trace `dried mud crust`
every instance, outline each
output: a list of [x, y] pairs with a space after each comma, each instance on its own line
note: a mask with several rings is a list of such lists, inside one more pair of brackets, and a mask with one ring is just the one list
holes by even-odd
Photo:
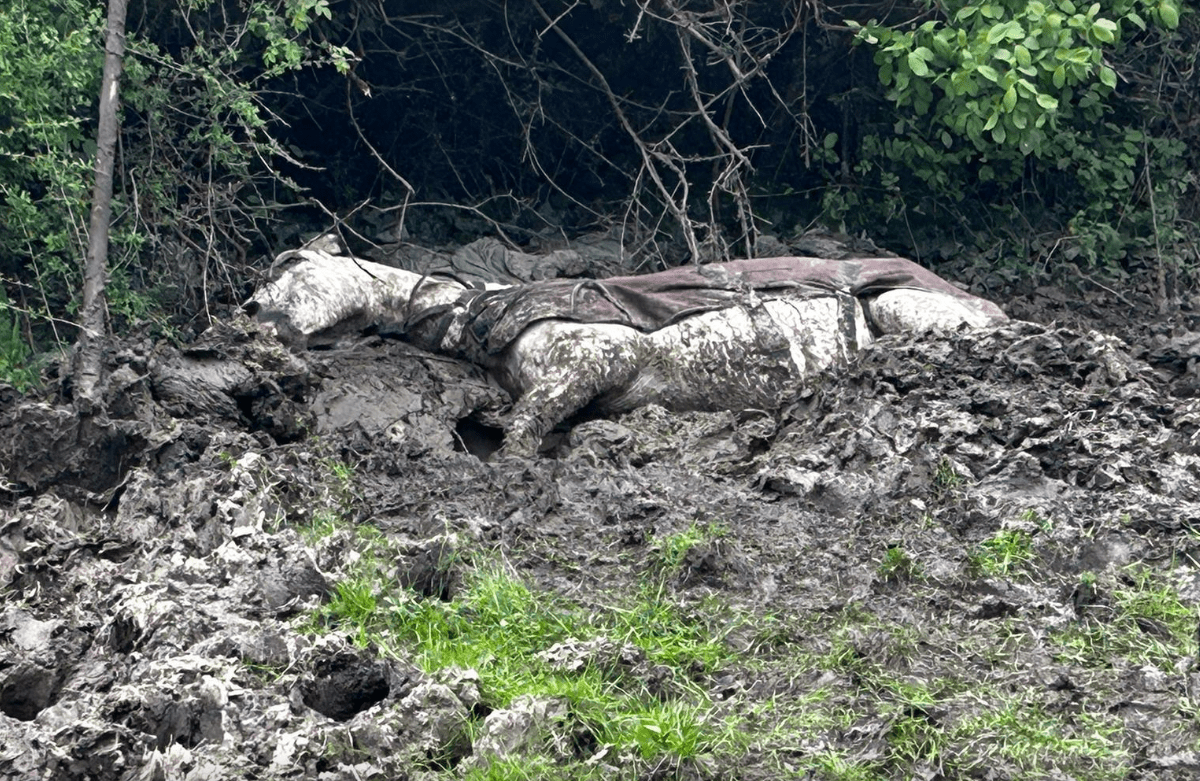
[[[876, 778], [1192, 778], [1199, 772], [1195, 643], [1165, 618], [1142, 615], [1149, 651], [1079, 645], [1079, 637], [1114, 637], [1126, 596], [1147, 577], [1192, 611], [1200, 598], [1199, 409], [1115, 338], [1086, 331], [1018, 323], [937, 338], [887, 338], [789, 410], [671, 415], [655, 407], [575, 426], [551, 459], [482, 462], [456, 449], [455, 420], [504, 403], [475, 371], [376, 340], [293, 362], [255, 358], [257, 347], [209, 348], [202, 360], [236, 360], [234, 389], [219, 413], [177, 403], [155, 383], [154, 367], [198, 357], [131, 351], [124, 360], [138, 394], [106, 430], [136, 430], [116, 446], [108, 433], [73, 450], [62, 436], [8, 448], [0, 540], [0, 779], [278, 779], [453, 778], [532, 750], [559, 764], [645, 778], [838, 778], [819, 758], [831, 756]], [[735, 755], [648, 759], [607, 751], [567, 699], [523, 696], [503, 702], [472, 669], [423, 670], [410, 651], [363, 646], [320, 612], [360, 560], [354, 524], [376, 528], [394, 561], [394, 578], [418, 599], [452, 600], [472, 567], [494, 555], [537, 589], [598, 610], [639, 586], [654, 567], [671, 567], [660, 585], [687, 616], [719, 603], [727, 656], [718, 668], [666, 668], [617, 637], [576, 638], [542, 649], [541, 663], [568, 672], [596, 665], [619, 687], [638, 682], [667, 702], [709, 697], [715, 712], [763, 735]], [[1027, 721], [1048, 720], [1070, 743], [1033, 758], [1005, 754], [1004, 709]], [[3, 431], [74, 431], [60, 409], [10, 396], [3, 400]], [[102, 444], [121, 453], [120, 466], [87, 467]], [[663, 546], [698, 529], [707, 530], [671, 558]], [[1021, 542], [1005, 563], [992, 560], [997, 539]], [[1074, 749], [1101, 734], [1111, 757]], [[301, 426], [267, 424], [264, 410], [280, 409]]]

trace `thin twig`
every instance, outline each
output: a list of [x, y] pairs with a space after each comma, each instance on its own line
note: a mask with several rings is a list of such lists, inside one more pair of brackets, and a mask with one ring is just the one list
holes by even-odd
[[1160, 232], [1156, 208], [1154, 183], [1152, 175], [1148, 141], [1149, 132], [1143, 126], [1143, 149], [1146, 180], [1152, 219], [1152, 226], [1154, 237], [1157, 266], [1157, 285], [1158, 307], [1160, 313], [1165, 313], [1168, 309], [1166, 282], [1166, 270], [1160, 240]]

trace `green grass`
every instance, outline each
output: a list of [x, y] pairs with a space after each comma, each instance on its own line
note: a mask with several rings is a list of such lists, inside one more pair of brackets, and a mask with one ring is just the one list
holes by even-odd
[[323, 459], [322, 463], [328, 475], [338, 488], [347, 492], [351, 490], [355, 473], [353, 465], [332, 457], [328, 457]]
[[[775, 728], [760, 738], [762, 746], [773, 746], [778, 777], [818, 778], [830, 781], [884, 781], [888, 779], [917, 777], [916, 768], [933, 768], [944, 778], [973, 778], [988, 770], [1001, 771], [1003, 777], [1029, 781], [1051, 777], [1054, 770], [1089, 781], [1116, 781], [1128, 775], [1132, 759], [1120, 743], [1121, 720], [1116, 716], [1081, 713], [1051, 713], [1041, 704], [997, 687], [971, 689], [946, 683], [913, 688], [913, 701], [865, 687], [848, 698], [816, 690], [811, 697], [797, 698], [770, 715]], [[835, 747], [838, 738], [860, 727], [881, 730], [883, 747], [859, 752]], [[894, 682], [888, 686], [894, 690], [905, 688]]]
[[842, 752], [823, 750], [805, 758], [794, 771], [804, 770], [809, 776], [827, 781], [883, 781], [889, 777], [883, 771], [883, 763], [878, 761], [855, 759]]
[[1137, 665], [1152, 664], [1168, 670], [1181, 658], [1197, 652], [1195, 637], [1197, 616], [1195, 611], [1183, 603], [1177, 589], [1166, 580], [1166, 576], [1139, 563], [1125, 568], [1111, 584], [1091, 574], [1089, 585], [1101, 594], [1108, 590], [1111, 604], [1091, 606], [1083, 619], [1056, 636], [1060, 659], [1088, 667], [1108, 668], [1120, 660]]
[[935, 496], [942, 499], [952, 498], [963, 486], [965, 481], [955, 468], [949, 457], [943, 456], [938, 461], [933, 478], [933, 483]]
[[1015, 574], [1033, 560], [1032, 540], [1028, 532], [1021, 529], [1008, 529], [999, 531], [991, 537], [978, 544], [967, 556], [972, 569], [986, 576], [1007, 577]]
[[[613, 595], [611, 604], [586, 608], [548, 591], [535, 589], [497, 560], [470, 569], [458, 594], [448, 602], [421, 598], [391, 581], [387, 541], [369, 536], [360, 544], [358, 561], [349, 577], [338, 583], [331, 599], [313, 618], [312, 627], [318, 632], [335, 626], [364, 646], [373, 645], [383, 654], [408, 659], [430, 673], [452, 666], [477, 670], [487, 706], [499, 709], [521, 694], [564, 697], [598, 744], [649, 762], [693, 760], [710, 754], [735, 752], [747, 742], [735, 723], [717, 715], [711, 698], [689, 676], [700, 675], [731, 659], [731, 653], [710, 628], [683, 615], [660, 578], [654, 576], [628, 595]], [[645, 678], [591, 665], [576, 671], [557, 670], [538, 656], [561, 641], [600, 638], [634, 645], [644, 653], [647, 666], [666, 665], [673, 673], [668, 676], [669, 696], [651, 690]], [[551, 778], [539, 763], [513, 762], [473, 773], [472, 778]]]
[[1030, 779], [1045, 778], [1045, 770], [1052, 767], [1076, 777], [1097, 781], [1115, 780], [1127, 777], [1132, 759], [1120, 741], [1121, 720], [1115, 716], [1065, 712], [1051, 713], [1038, 703], [1024, 702], [1018, 696], [1000, 700], [996, 708], [964, 719], [952, 730], [955, 741], [972, 749], [972, 755], [965, 769], [986, 768], [1001, 760], [1017, 769], [1016, 778]]
[[911, 558], [908, 552], [899, 546], [890, 546], [886, 550], [877, 567], [877, 573], [882, 580], [893, 581], [919, 579], [922, 574], [921, 566]]
[[547, 757], [541, 756], [509, 757], [494, 760], [485, 766], [472, 768], [461, 777], [463, 781], [581, 781], [585, 779], [603, 779], [611, 776], [607, 768], [582, 766], [567, 768]]
[[738, 740], [736, 730], [731, 730], [708, 708], [698, 703], [682, 701], [670, 701], [661, 703], [648, 703], [615, 718], [611, 712], [596, 712], [595, 716], [604, 720], [598, 736], [604, 744], [634, 747], [644, 760], [662, 756], [692, 758], [738, 748], [742, 741]]
[[340, 529], [347, 525], [337, 511], [326, 507], [314, 511], [306, 524], [299, 528], [300, 533], [309, 544], [313, 544], [332, 535]]
[[[814, 616], [796, 634], [814, 639], [794, 651], [800, 667], [837, 673], [834, 682], [776, 703], [771, 720], [777, 729], [769, 736], [760, 736], [763, 745], [775, 745], [783, 754], [777, 759], [780, 774], [836, 780], [913, 778], [919, 768], [933, 768], [947, 778], [973, 777], [990, 768], [1003, 768], [1005, 777], [1034, 780], [1060, 769], [1073, 777], [1102, 780], [1124, 778], [1132, 762], [1121, 741], [1122, 720], [1101, 710], [1097, 713], [1052, 710], [1041, 699], [1042, 693], [981, 681], [975, 669], [952, 660], [982, 659], [981, 651], [997, 651], [996, 666], [1009, 663], [1004, 646], [1005, 627], [998, 622], [989, 635], [972, 638], [964, 645], [945, 648], [930, 644], [928, 629], [874, 614], [860, 605], [849, 604], [840, 612]], [[844, 736], [863, 729], [882, 738], [882, 745], [861, 757], [846, 749]], [[1010, 635], [1011, 643], [1029, 642], [1028, 635]]]
[[720, 523], [694, 523], [683, 531], [651, 538], [651, 564], [658, 569], [664, 577], [674, 576], [683, 565], [689, 553], [695, 548], [713, 544], [726, 536], [729, 531]]
[[[752, 757], [758, 773], [843, 781], [878, 781], [911, 777], [932, 768], [946, 777], [966, 777], [994, 767], [1011, 779], [1039, 779], [1054, 771], [1098, 781], [1125, 777], [1132, 761], [1120, 741], [1121, 719], [1106, 713], [1057, 709], [1052, 694], [1002, 685], [1000, 672], [1024, 657], [1018, 651], [1036, 639], [999, 621], [982, 625], [983, 632], [949, 647], [937, 643], [938, 627], [876, 612], [869, 604], [851, 602], [838, 609], [795, 616], [743, 614], [730, 609], [727, 594], [707, 598], [672, 586], [689, 550], [714, 540], [713, 528], [696, 526], [658, 539], [634, 567], [638, 582], [583, 604], [521, 577], [502, 557], [475, 552], [457, 561], [462, 583], [450, 601], [422, 598], [392, 581], [398, 548], [370, 526], [357, 529], [354, 563], [329, 602], [311, 618], [314, 631], [335, 629], [384, 654], [409, 660], [431, 673], [453, 666], [476, 671], [485, 706], [500, 709], [522, 694], [566, 699], [576, 734], [584, 736], [575, 759], [537, 753], [456, 771], [466, 780], [636, 778], [660, 767], [664, 778], [707, 772], [734, 773]], [[1193, 617], [1159, 575], [1131, 567], [1108, 592], [1125, 617], [1085, 630], [1106, 632], [1105, 645], [1087, 649], [1096, 665], [1138, 619], [1158, 621], [1179, 637], [1169, 651], [1176, 654]], [[559, 642], [597, 639], [639, 648], [643, 660], [634, 673], [620, 664], [557, 668], [541, 655]], [[976, 548], [993, 572], [1016, 572], [1031, 557], [1028, 532], [1003, 531]], [[713, 693], [712, 676], [738, 669], [742, 680], [793, 678], [779, 696], [720, 699]], [[897, 573], [914, 565], [899, 547], [885, 559]], [[1042, 639], [1074, 654], [1069, 636]], [[869, 739], [871, 751], [855, 748]]]

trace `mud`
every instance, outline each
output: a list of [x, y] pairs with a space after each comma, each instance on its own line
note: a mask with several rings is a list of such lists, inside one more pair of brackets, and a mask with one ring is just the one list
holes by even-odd
[[[900, 723], [893, 695], [872, 689], [863, 670], [885, 670], [906, 681], [954, 680], [1013, 691], [1045, 713], [1103, 715], [1126, 757], [1116, 778], [1193, 778], [1200, 770], [1195, 640], [1145, 617], [1141, 632], [1165, 637], [1155, 663], [1114, 649], [1099, 662], [1067, 653], [1055, 638], [1076, 628], [1115, 623], [1120, 590], [1147, 571], [1193, 610], [1200, 596], [1200, 408], [1195, 401], [1200, 338], [1186, 312], [1135, 328], [1113, 328], [1121, 301], [1093, 300], [1095, 331], [1072, 304], [1041, 292], [1023, 297], [1009, 313], [1042, 321], [929, 337], [886, 337], [787, 410], [673, 414], [651, 406], [613, 419], [577, 421], [546, 458], [480, 461], [495, 449], [493, 424], [509, 400], [475, 368], [378, 337], [349, 340], [324, 351], [291, 356], [244, 324], [227, 324], [185, 350], [139, 342], [114, 351], [109, 417], [80, 421], [67, 407], [0, 389], [0, 589], [0, 779], [317, 779], [450, 778], [529, 749], [646, 778], [775, 778], [789, 762], [828, 751], [876, 765], [879, 778], [947, 778], [930, 757], [887, 763]], [[313, 610], [328, 599], [357, 556], [345, 528], [323, 537], [306, 534], [331, 507], [350, 523], [369, 523], [397, 544], [396, 578], [418, 598], [449, 599], [460, 585], [461, 551], [495, 550], [531, 583], [584, 601], [632, 586], [664, 535], [709, 525], [722, 533], [688, 550], [667, 586], [682, 605], [713, 599], [760, 620], [758, 630], [734, 629], [725, 641], [759, 661], [701, 673], [691, 682], [744, 714], [757, 704], [800, 701], [817, 690], [857, 717], [837, 729], [815, 729], [800, 743], [761, 746], [740, 757], [652, 764], [609, 754], [588, 740], [563, 699], [523, 697], [497, 702], [470, 669], [423, 672], [413, 661], [311, 626]], [[549, 647], [541, 661], [566, 671], [590, 665], [649, 681], [667, 698], [683, 684], [616, 639]], [[1000, 532], [1020, 532], [1030, 543], [1027, 560], [1004, 573], [981, 571], [977, 552]], [[1047, 758], [1033, 772], [997, 751], [975, 778], [1090, 777]], [[947, 696], [904, 714], [931, 724], [966, 723], [981, 706], [969, 697]], [[788, 663], [841, 649], [853, 663], [796, 667]], [[867, 615], [849, 628], [830, 617]]]

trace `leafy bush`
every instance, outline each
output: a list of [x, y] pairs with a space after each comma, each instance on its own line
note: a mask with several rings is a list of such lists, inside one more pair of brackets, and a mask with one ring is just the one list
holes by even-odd
[[0, 288], [0, 380], [10, 383], [20, 391], [24, 391], [37, 384], [40, 378], [38, 367], [33, 359], [31, 347], [24, 341], [21, 331], [21, 322], [16, 311], [11, 309], [2, 288]]
[[[122, 82], [123, 126], [116, 181], [109, 261], [108, 306], [117, 326], [148, 320], [164, 321], [173, 314], [205, 308], [210, 301], [237, 300], [242, 292], [247, 247], [255, 242], [272, 204], [289, 197], [289, 182], [271, 164], [288, 156], [270, 133], [271, 113], [260, 97], [269, 79], [303, 66], [344, 63], [349, 52], [329, 44], [318, 50], [307, 43], [308, 19], [331, 14], [324, 0], [281, 0], [237, 10], [232, 5], [202, 0], [179, 5], [151, 2], [130, 30]], [[102, 66], [103, 8], [84, 0], [13, 0], [0, 8], [0, 283], [13, 294], [36, 339], [70, 340], [74, 335], [68, 327], [78, 305], [95, 151], [95, 106]]]
[[[901, 111], [890, 130], [864, 134], [857, 173], [902, 203], [882, 203], [886, 215], [926, 197], [925, 210], [956, 210], [970, 199], [996, 207], [984, 220], [995, 226], [997, 218], [1036, 226], [1051, 212], [1066, 226], [1066, 236], [1053, 236], [1054, 247], [1066, 238], [1070, 257], [1080, 256], [1093, 263], [1112, 263], [1141, 248], [1160, 250], [1176, 241], [1179, 205], [1188, 188], [1188, 149], [1172, 123], [1162, 121], [1171, 108], [1169, 95], [1152, 100], [1121, 93], [1119, 82], [1142, 83], [1147, 75], [1138, 55], [1145, 47], [1169, 41], [1181, 21], [1177, 0], [1108, 0], [1079, 6], [1071, 0], [991, 0], [970, 2], [947, 0], [934, 4], [938, 14], [914, 27], [853, 23], [859, 41], [871, 46], [886, 96]], [[835, 193], [830, 205], [846, 213], [862, 204], [840, 204]]]
[[1106, 98], [1117, 85], [1117, 72], [1105, 62], [1106, 47], [1116, 46], [1131, 28], [1147, 30], [1144, 13], [1171, 30], [1178, 25], [1178, 9], [1173, 0], [1109, 0], [1105, 9], [1098, 1], [1085, 9], [1069, 0], [1047, 3], [1036, 0], [988, 0], [982, 3], [951, 0], [938, 4], [948, 19], [926, 21], [913, 31], [896, 30], [873, 23], [862, 29], [858, 38], [875, 46], [880, 78], [895, 103], [924, 117], [932, 108], [936, 137], [949, 149], [957, 137], [967, 137], [978, 151], [988, 151], [994, 146], [1040, 156], [1057, 153], [1052, 132], [1061, 118], [1097, 122], [1103, 116]]
[[64, 315], [80, 282], [79, 260], [85, 247], [90, 175], [95, 148], [87, 123], [98, 89], [102, 51], [97, 44], [102, 22], [99, 6], [81, 0], [13, 0], [0, 8], [0, 116], [8, 119], [0, 122], [0, 274], [6, 284], [20, 289], [20, 300], [41, 319]]

